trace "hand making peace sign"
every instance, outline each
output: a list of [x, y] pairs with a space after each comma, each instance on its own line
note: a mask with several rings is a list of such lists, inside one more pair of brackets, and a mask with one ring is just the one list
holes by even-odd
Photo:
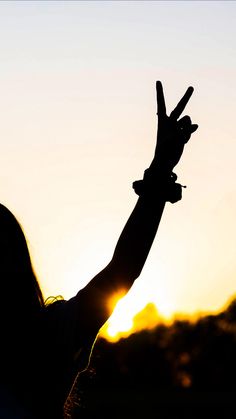
[[184, 147], [190, 138], [192, 133], [198, 129], [198, 125], [192, 123], [190, 117], [186, 115], [179, 119], [179, 118], [186, 106], [193, 92], [193, 87], [189, 87], [173, 111], [167, 117], [166, 110], [165, 100], [161, 82], [157, 80], [156, 85], [157, 102], [158, 116], [158, 124], [157, 141], [154, 158], [151, 165], [152, 170], [156, 167], [165, 171], [172, 171], [179, 161], [183, 152]]

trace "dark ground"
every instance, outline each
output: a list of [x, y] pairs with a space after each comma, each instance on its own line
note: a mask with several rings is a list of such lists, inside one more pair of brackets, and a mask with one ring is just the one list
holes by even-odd
[[230, 419], [236, 419], [235, 393], [213, 392], [196, 392], [192, 391], [172, 392], [162, 392], [156, 388], [151, 391], [147, 391], [143, 388], [137, 391], [116, 389], [111, 390], [90, 392], [85, 399], [85, 404], [78, 417], [83, 419], [94, 418], [114, 419], [147, 418], [173, 419], [202, 418], [210, 418], [218, 417]]
[[96, 344], [89, 369], [80, 376], [78, 389], [79, 393], [79, 405], [75, 408], [74, 419], [88, 419], [99, 418], [110, 419], [155, 418], [166, 419], [205, 418], [209, 419], [219, 417], [223, 419], [236, 419], [236, 301], [233, 301], [225, 311], [215, 316], [207, 316], [194, 323], [179, 320], [169, 327], [161, 325], [151, 331], [142, 331], [112, 344], [103, 339], [99, 339]]

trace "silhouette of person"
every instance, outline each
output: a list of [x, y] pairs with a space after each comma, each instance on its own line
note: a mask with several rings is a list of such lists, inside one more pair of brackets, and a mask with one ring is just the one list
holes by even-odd
[[57, 301], [47, 306], [44, 301], [40, 288], [32, 267], [26, 240], [20, 224], [6, 207], [0, 204], [0, 272], [2, 295], [0, 309], [1, 313], [1, 359], [0, 392], [1, 409], [4, 409], [4, 391], [26, 412], [24, 417], [35, 419], [58, 419], [63, 417], [63, 407], [76, 375], [87, 366], [92, 348], [99, 330], [111, 314], [107, 301], [114, 292], [121, 289], [129, 290], [136, 278], [140, 275], [156, 233], [166, 201], [175, 202], [181, 199], [181, 186], [176, 182], [177, 176], [171, 172], [180, 159], [185, 145], [197, 127], [188, 116], [180, 117], [193, 92], [193, 88], [189, 87], [175, 109], [167, 117], [162, 84], [158, 80], [156, 84], [158, 113], [158, 123], [157, 144], [153, 160], [142, 180], [134, 182], [133, 187], [139, 198], [118, 240], [112, 259], [104, 269], [99, 273], [74, 297], [67, 301]]

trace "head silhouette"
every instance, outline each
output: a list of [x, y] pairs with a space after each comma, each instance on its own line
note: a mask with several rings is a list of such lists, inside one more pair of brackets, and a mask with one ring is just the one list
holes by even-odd
[[3, 309], [11, 307], [11, 311], [17, 311], [17, 316], [25, 315], [30, 316], [39, 313], [44, 304], [42, 293], [33, 270], [26, 240], [22, 228], [12, 213], [4, 206], [0, 203], [0, 268], [1, 298], [1, 309]]

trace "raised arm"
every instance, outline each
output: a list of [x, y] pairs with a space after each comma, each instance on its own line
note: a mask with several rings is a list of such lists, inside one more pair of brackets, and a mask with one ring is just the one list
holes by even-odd
[[176, 107], [168, 117], [166, 113], [165, 101], [161, 82], [156, 82], [157, 97], [158, 121], [157, 142], [154, 157], [149, 169], [145, 171], [143, 180], [134, 182], [133, 186], [139, 198], [118, 240], [112, 259], [105, 269], [96, 275], [82, 291], [85, 303], [84, 307], [89, 317], [86, 322], [89, 329], [89, 325], [98, 330], [111, 314], [108, 301], [112, 294], [122, 289], [128, 291], [135, 280], [140, 274], [144, 265], [157, 231], [166, 201], [175, 202], [181, 199], [181, 185], [175, 182], [177, 177], [171, 172], [182, 155], [185, 143], [189, 140], [192, 133], [197, 129], [197, 125], [192, 124], [189, 116], [180, 117], [193, 92], [193, 88], [189, 87]]

